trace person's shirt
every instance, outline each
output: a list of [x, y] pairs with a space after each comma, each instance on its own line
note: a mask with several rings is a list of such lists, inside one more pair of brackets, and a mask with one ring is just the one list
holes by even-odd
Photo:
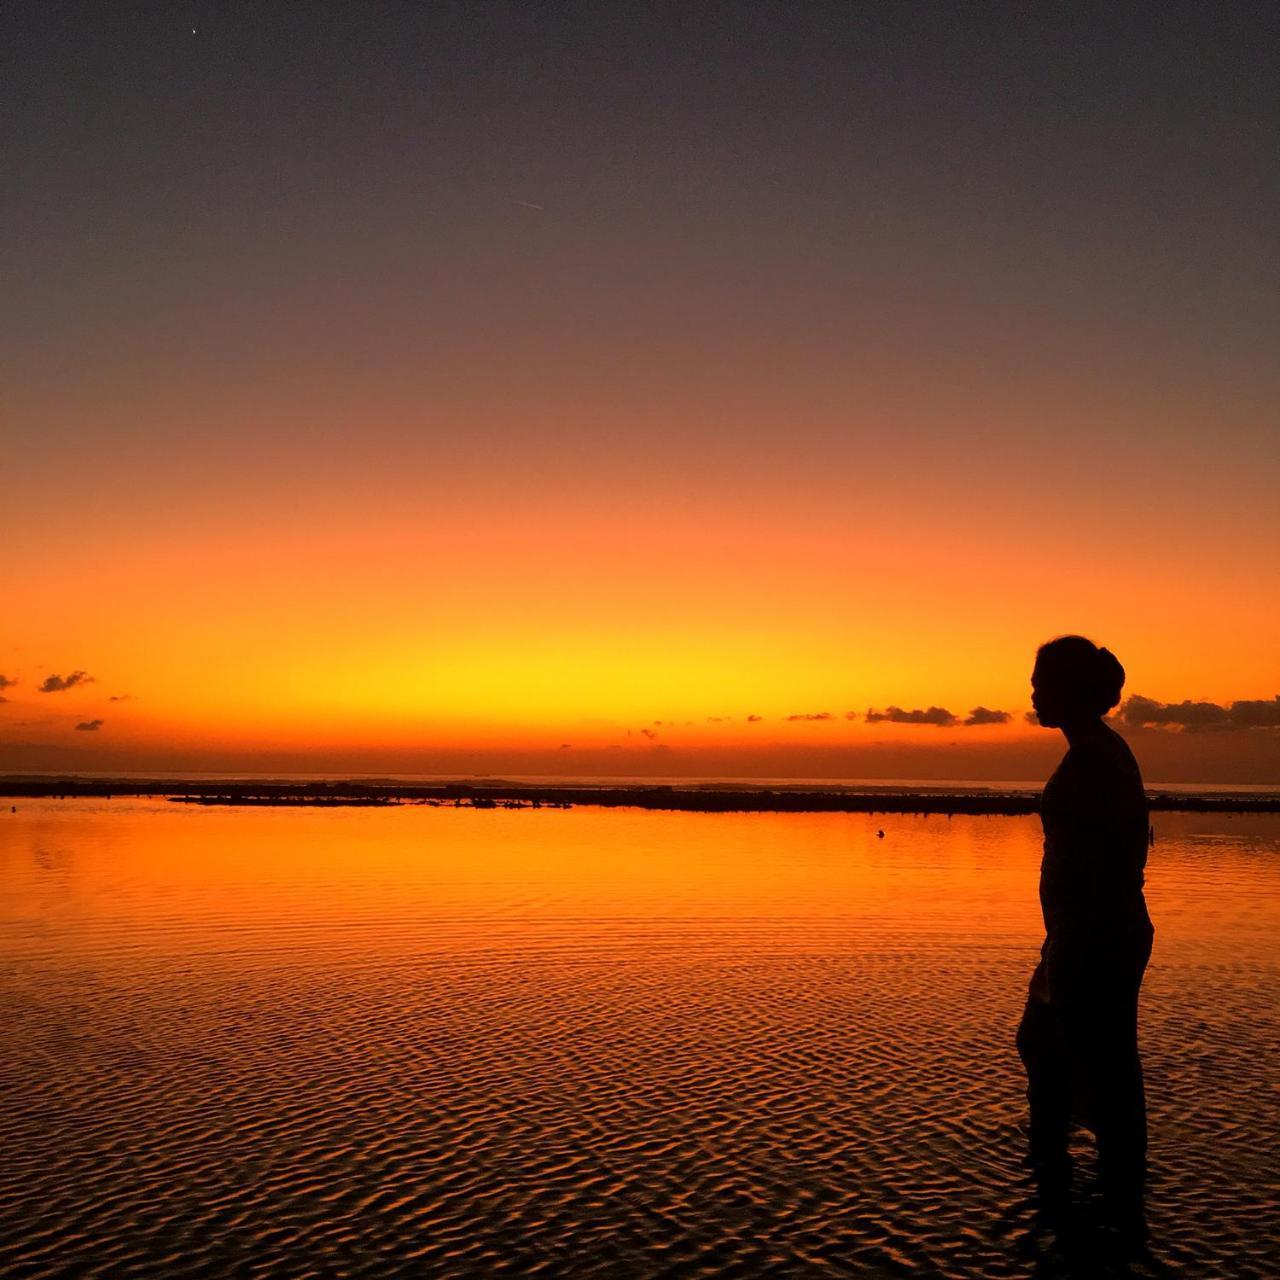
[[1151, 936], [1143, 893], [1144, 875], [1148, 844], [1149, 814], [1140, 770], [1125, 740], [1107, 726], [1072, 744], [1045, 787], [1040, 806], [1045, 839], [1039, 890], [1049, 949], [1080, 945], [1095, 953], [1111, 944]]

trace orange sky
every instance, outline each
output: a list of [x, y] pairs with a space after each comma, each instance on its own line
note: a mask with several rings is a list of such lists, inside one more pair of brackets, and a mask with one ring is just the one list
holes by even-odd
[[[457, 500], [423, 510], [390, 504], [366, 517], [342, 507], [242, 517], [228, 525], [106, 528], [56, 576], [35, 564], [9, 577], [31, 620], [7, 661], [10, 734], [91, 753], [70, 725], [102, 717], [91, 746], [105, 761], [207, 753], [210, 769], [257, 751], [298, 752], [299, 766], [376, 750], [383, 769], [450, 748], [551, 753], [525, 771], [574, 771], [577, 751], [622, 748], [620, 772], [650, 772], [658, 744], [680, 753], [670, 772], [701, 771], [701, 750], [777, 746], [774, 772], [787, 773], [795, 747], [918, 745], [943, 733], [962, 748], [1047, 736], [1022, 724], [1030, 660], [1037, 642], [1073, 625], [1111, 644], [1131, 671], [1130, 691], [1173, 703], [1187, 697], [1227, 702], [1270, 687], [1275, 605], [1240, 580], [1224, 636], [1224, 574], [1212, 564], [1215, 545], [1166, 567], [1134, 552], [1101, 565], [1098, 546], [1072, 546], [1005, 509], [968, 522], [955, 510], [894, 513], [875, 501], [803, 511], [792, 498], [755, 517], [746, 501], [713, 512], [673, 501], [662, 515], [506, 505], [485, 519]], [[1010, 725], [954, 729], [865, 723], [865, 711], [940, 705], [964, 718], [975, 705], [1014, 713]], [[55, 694], [36, 692], [44, 675], [86, 669], [97, 682]], [[833, 720], [793, 722], [786, 716], [826, 712]], [[1169, 625], [1169, 599], [1186, 611], [1178, 626]]]
[[[977, 35], [972, 66], [887, 23], [883, 43], [833, 52], [821, 21], [787, 44], [665, 31], [636, 75], [662, 77], [671, 102], [617, 94], [575, 18], [565, 30], [419, 32], [443, 76], [401, 79], [402, 45], [376, 32], [356, 76], [321, 33], [298, 55], [285, 32], [214, 27], [201, 51], [151, 31], [142, 67], [125, 28], [41, 32], [18, 52], [29, 85], [54, 89], [81, 74], [99, 114], [33, 117], [9, 245], [22, 325], [9, 341], [6, 460], [0, 769], [227, 768], [1038, 777], [1052, 746], [1022, 720], [1035, 644], [1065, 630], [1090, 634], [1120, 654], [1133, 693], [1167, 703], [1272, 699], [1280, 686], [1276, 421], [1275, 300], [1257, 276], [1275, 229], [1259, 212], [1274, 166], [1259, 150], [1248, 58], [1189, 161], [1179, 114], [1118, 124], [1120, 106], [1194, 52], [1169, 30], [1142, 59], [1080, 86], [1048, 45], [991, 79]], [[1275, 781], [1280, 729], [1135, 732], [1166, 779]], [[1007, 725], [869, 725], [866, 710], [889, 708], [1008, 711]], [[42, 694], [45, 677], [80, 670], [95, 681]], [[728, 98], [698, 71], [702, 58], [739, 85]], [[1188, 91], [1219, 102], [1221, 86], [1203, 67]], [[262, 83], [236, 71], [253, 41]]]

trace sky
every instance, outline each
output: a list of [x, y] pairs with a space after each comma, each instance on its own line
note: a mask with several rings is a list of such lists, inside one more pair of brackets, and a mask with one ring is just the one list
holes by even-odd
[[1078, 631], [1117, 652], [1129, 675], [1119, 724], [1157, 781], [1280, 781], [1280, 513], [1280, 247], [1276, 9], [1262, 4], [887, 4], [6, 5], [0, 12], [0, 119], [8, 179], [0, 188], [3, 609], [0, 618], [0, 770], [232, 770], [746, 776], [1036, 778], [1053, 765], [1062, 741], [1025, 721], [1035, 646]]

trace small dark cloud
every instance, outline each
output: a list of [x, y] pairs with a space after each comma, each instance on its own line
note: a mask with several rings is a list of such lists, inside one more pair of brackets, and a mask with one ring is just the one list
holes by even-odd
[[832, 713], [824, 711], [817, 713], [802, 713], [792, 714], [785, 717], [786, 721], [805, 721], [809, 722], [818, 721], [828, 721], [835, 718]]
[[1170, 729], [1189, 732], [1224, 731], [1280, 727], [1280, 695], [1270, 700], [1237, 700], [1225, 705], [1207, 701], [1184, 700], [1179, 703], [1165, 703], [1139, 695], [1133, 695], [1124, 702], [1116, 717], [1129, 727], [1137, 729], [1149, 728]]
[[931, 725], [937, 727], [949, 727], [957, 723], [957, 717], [948, 710], [934, 705], [925, 710], [906, 710], [892, 705], [882, 712], [869, 709], [866, 716], [868, 723], [890, 722], [894, 723], [918, 725]]
[[1011, 717], [1009, 712], [1001, 710], [992, 710], [981, 705], [972, 709], [969, 715], [962, 723], [966, 726], [980, 726], [1007, 723]]
[[1263, 727], [1268, 728], [1280, 726], [1280, 694], [1270, 700], [1240, 700], [1232, 703], [1229, 710], [1232, 722], [1242, 727]]
[[708, 716], [706, 719], [708, 723], [722, 723], [731, 719], [731, 717], [725, 716]]
[[1026, 711], [1023, 716], [1026, 723], [1035, 726], [1039, 726], [1040, 724], [1037, 714], [1033, 711]]
[[129, 694], [125, 694], [121, 695], [110, 695], [108, 700], [112, 702], [121, 702], [133, 700], [133, 695]]
[[0, 695], [0, 704], [6, 703], [10, 701], [8, 698], [3, 695]]
[[648, 728], [643, 728], [639, 731], [643, 736], [650, 740], [656, 739], [658, 735], [655, 730]]
[[78, 731], [96, 731], [100, 729], [105, 722], [101, 717], [93, 720], [78, 722], [74, 728]]
[[17, 679], [8, 677], [4, 674], [0, 674], [0, 689], [2, 689], [15, 686], [18, 683]]
[[572, 745], [571, 743], [563, 742], [559, 745], [559, 749], [571, 749]]
[[1174, 727], [1193, 728], [1226, 727], [1229, 721], [1228, 708], [1211, 702], [1185, 700], [1178, 704], [1167, 704], [1139, 695], [1133, 695], [1124, 702], [1118, 714], [1123, 722], [1132, 727]]
[[746, 722], [751, 723], [757, 723], [763, 720], [763, 716], [756, 714], [750, 714], [745, 717]]
[[92, 676], [81, 670], [75, 670], [64, 677], [56, 674], [48, 676], [38, 687], [38, 691], [44, 693], [51, 693], [65, 691], [81, 685], [95, 682]]
[[852, 721], [856, 720], [858, 713], [852, 710], [844, 712], [844, 718], [848, 721]]

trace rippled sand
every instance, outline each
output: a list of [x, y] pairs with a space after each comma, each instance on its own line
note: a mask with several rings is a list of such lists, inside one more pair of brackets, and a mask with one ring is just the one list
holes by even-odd
[[[1036, 1228], [1021, 1159], [1022, 1081], [1011, 1038], [1041, 934], [1034, 896], [1039, 834], [1036, 819], [408, 809], [323, 812], [186, 810], [157, 801], [6, 803], [0, 822], [0, 1273], [29, 1276], [429, 1275], [710, 1276], [1043, 1276], [1106, 1273]], [[1145, 993], [1142, 1030], [1152, 1127], [1151, 1258], [1133, 1274], [1276, 1275], [1278, 977], [1280, 818], [1160, 816], [1148, 883], [1158, 939]]]

